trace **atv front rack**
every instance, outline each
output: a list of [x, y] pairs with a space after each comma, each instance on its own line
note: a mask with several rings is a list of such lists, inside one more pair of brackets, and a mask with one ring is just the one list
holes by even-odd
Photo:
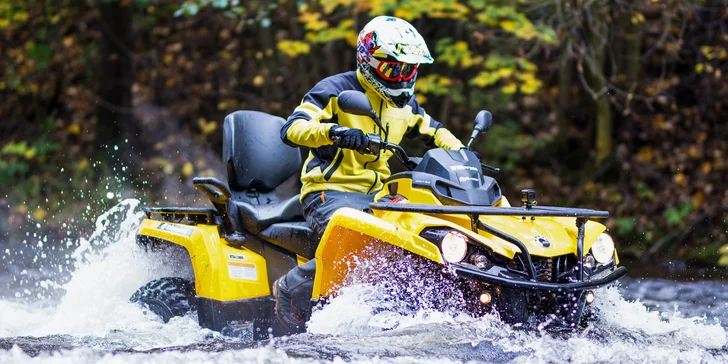
[[520, 216], [524, 218], [529, 217], [575, 217], [578, 230], [577, 241], [577, 254], [579, 269], [577, 274], [579, 282], [583, 282], [583, 259], [584, 233], [586, 222], [591, 218], [609, 218], [609, 212], [587, 209], [543, 206], [507, 207], [477, 206], [451, 206], [399, 203], [390, 203], [379, 202], [368, 205], [371, 209], [387, 211], [435, 214], [469, 215], [471, 219], [472, 229], [476, 233], [480, 228], [518, 247], [525, 258], [530, 281], [536, 281], [536, 271], [527, 248], [521, 241], [480, 221], [479, 216]]

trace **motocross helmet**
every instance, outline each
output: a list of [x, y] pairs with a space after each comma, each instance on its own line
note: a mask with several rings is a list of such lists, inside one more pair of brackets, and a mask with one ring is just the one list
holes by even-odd
[[411, 24], [402, 19], [389, 16], [378, 16], [370, 21], [359, 34], [357, 44], [357, 65], [364, 79], [372, 89], [376, 92], [392, 107], [401, 108], [408, 104], [413, 95], [418, 66], [422, 63], [432, 63], [433, 59], [423, 38]]

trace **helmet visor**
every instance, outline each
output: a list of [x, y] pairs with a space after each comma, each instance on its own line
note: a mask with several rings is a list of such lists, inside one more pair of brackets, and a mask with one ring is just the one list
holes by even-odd
[[380, 60], [375, 58], [371, 61], [373, 67], [376, 71], [377, 75], [383, 79], [390, 82], [399, 82], [411, 80], [416, 74], [418, 64], [413, 64], [401, 62]]

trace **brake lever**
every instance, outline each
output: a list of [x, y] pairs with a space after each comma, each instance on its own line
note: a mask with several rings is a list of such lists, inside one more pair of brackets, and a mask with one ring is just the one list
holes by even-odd
[[487, 165], [488, 164], [481, 163], [482, 168], [493, 172], [497, 174], [500, 173], [500, 168], [494, 167]]

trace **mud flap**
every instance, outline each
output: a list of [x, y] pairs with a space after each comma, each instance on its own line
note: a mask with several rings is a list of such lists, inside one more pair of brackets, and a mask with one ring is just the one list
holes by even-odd
[[586, 299], [587, 291], [580, 291], [574, 293], [571, 297], [574, 302], [570, 304], [566, 303], [564, 309], [568, 310], [564, 315], [564, 323], [569, 327], [575, 329], [579, 327], [581, 323], [581, 319], [586, 305]]
[[510, 324], [526, 322], [529, 316], [527, 292], [521, 289], [509, 288], [500, 288], [500, 292], [496, 304], [496, 308], [500, 316], [503, 321]]

